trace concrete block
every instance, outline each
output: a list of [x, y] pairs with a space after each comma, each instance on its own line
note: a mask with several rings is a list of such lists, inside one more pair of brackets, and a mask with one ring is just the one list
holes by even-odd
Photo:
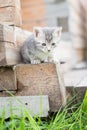
[[16, 90], [17, 90], [17, 87], [15, 81], [16, 83], [16, 80], [13, 69], [10, 67], [0, 67], [0, 91], [2, 91], [6, 89], [7, 90], [13, 90], [11, 91]]
[[43, 63], [45, 64], [39, 64], [35, 65], [31, 64], [21, 64], [14, 67], [18, 89], [17, 95], [29, 96], [32, 95], [47, 95], [49, 96], [50, 106], [50, 110], [55, 112], [56, 111], [61, 107], [59, 106], [62, 106], [66, 97], [65, 96], [65, 90], [62, 86], [64, 85], [61, 82], [63, 82], [63, 80], [61, 81], [61, 79], [57, 73], [59, 72], [59, 68], [58, 67], [56, 72], [56, 68], [55, 64], [47, 63]]
[[[46, 117], [48, 116], [49, 107], [49, 103], [48, 96], [44, 95], [40, 96], [25, 96], [9, 97], [0, 97], [0, 117], [2, 116], [2, 112], [5, 111], [5, 118], [8, 118], [11, 114], [11, 109], [13, 113], [13, 114], [18, 116], [21, 117], [23, 116], [23, 112], [26, 110], [31, 116]], [[26, 112], [26, 116], [28, 115]]]

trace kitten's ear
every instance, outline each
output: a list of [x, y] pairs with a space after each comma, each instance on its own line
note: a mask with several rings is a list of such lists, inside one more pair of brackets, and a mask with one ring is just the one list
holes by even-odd
[[39, 37], [38, 36], [41, 32], [41, 28], [39, 27], [34, 27], [33, 30], [35, 37]]
[[54, 35], [60, 37], [61, 37], [62, 27], [57, 27], [54, 32]]

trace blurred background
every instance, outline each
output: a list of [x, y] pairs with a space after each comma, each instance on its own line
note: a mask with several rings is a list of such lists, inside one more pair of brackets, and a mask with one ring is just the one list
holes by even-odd
[[63, 28], [61, 42], [56, 52], [57, 54], [57, 58], [68, 63], [68, 65], [73, 65], [77, 68], [83, 68], [87, 67], [87, 38], [86, 34], [87, 30], [87, 18], [86, 14], [87, 10], [87, 4], [86, 0], [21, 0], [22, 12], [23, 27], [22, 28], [27, 30], [32, 31], [33, 27], [36, 26], [62, 26]]
[[35, 26], [62, 26], [63, 28], [63, 39], [69, 39], [69, 38], [68, 34], [69, 36], [68, 22], [69, 14], [68, 5], [66, 1], [67, 0], [21, 0], [22, 2], [22, 14], [23, 24], [23, 28], [28, 30], [32, 31], [32, 28]]

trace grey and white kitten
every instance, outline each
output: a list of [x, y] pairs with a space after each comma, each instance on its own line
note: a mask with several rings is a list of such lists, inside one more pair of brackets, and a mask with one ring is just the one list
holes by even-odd
[[21, 55], [23, 59], [24, 62], [27, 63], [36, 64], [44, 62], [53, 62], [54, 60], [53, 55], [53, 51], [57, 46], [60, 40], [62, 27], [38, 27], [34, 28], [34, 33], [29, 37], [28, 38], [24, 43], [21, 49]]

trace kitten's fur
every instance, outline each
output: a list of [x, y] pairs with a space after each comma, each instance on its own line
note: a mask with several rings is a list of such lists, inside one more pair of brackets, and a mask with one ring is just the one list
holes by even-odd
[[53, 57], [53, 53], [52, 53], [53, 51], [57, 46], [60, 40], [61, 32], [62, 28], [60, 27], [37, 27], [35, 28], [34, 29], [34, 34], [31, 35], [24, 43], [21, 49], [21, 55], [23, 59], [24, 62], [26, 63], [37, 64], [43, 62], [52, 62], [54, 60]]

